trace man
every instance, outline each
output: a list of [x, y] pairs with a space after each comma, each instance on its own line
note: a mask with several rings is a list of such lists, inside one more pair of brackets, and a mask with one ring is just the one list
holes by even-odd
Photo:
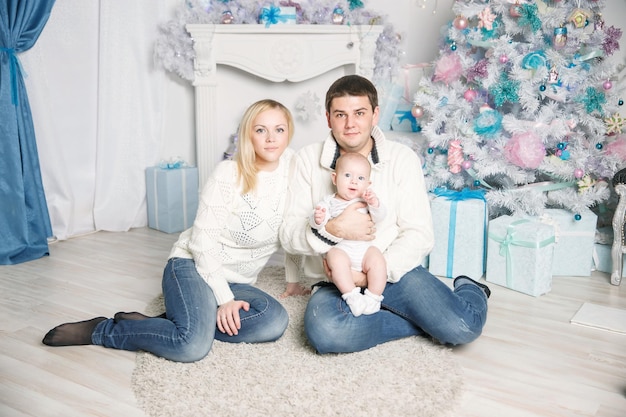
[[[456, 277], [453, 291], [419, 264], [432, 248], [434, 240], [431, 213], [420, 160], [411, 149], [401, 144], [387, 141], [377, 126], [379, 111], [376, 87], [368, 80], [358, 75], [348, 75], [337, 80], [328, 90], [325, 101], [327, 122], [331, 132], [324, 142], [310, 145], [300, 150], [294, 158], [288, 195], [286, 215], [279, 234], [282, 245], [288, 253], [305, 255], [302, 267], [305, 275], [324, 278], [331, 274], [320, 256], [343, 239], [370, 240], [382, 251], [387, 263], [387, 279], [381, 311], [371, 315], [354, 317], [335, 285], [322, 285], [309, 299], [304, 320], [307, 338], [319, 353], [360, 351], [388, 341], [415, 335], [427, 335], [442, 343], [454, 345], [472, 342], [481, 334], [486, 319], [489, 288], [465, 276]], [[343, 152], [357, 152], [367, 157], [372, 165], [371, 180], [380, 199], [387, 203], [387, 217], [375, 227], [369, 216], [356, 211], [364, 204], [353, 204], [341, 215], [329, 221], [323, 229], [310, 228], [308, 217], [316, 202], [334, 191], [329, 173], [335, 168], [335, 161]], [[365, 276], [357, 277], [357, 286], [367, 287]], [[287, 265], [287, 273], [293, 273], [293, 265]]]

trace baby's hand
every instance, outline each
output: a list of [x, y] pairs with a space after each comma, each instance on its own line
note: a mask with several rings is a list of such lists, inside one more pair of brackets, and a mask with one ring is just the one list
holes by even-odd
[[325, 214], [326, 210], [320, 206], [316, 206], [314, 212], [314, 220], [317, 225], [319, 225], [323, 222], [325, 218]]
[[376, 207], [378, 207], [379, 203], [379, 201], [374, 191], [370, 189], [367, 189], [364, 194], [363, 198], [369, 206]]

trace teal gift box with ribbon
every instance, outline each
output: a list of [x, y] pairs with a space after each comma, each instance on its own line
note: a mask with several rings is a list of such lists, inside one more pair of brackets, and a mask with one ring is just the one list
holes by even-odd
[[198, 205], [199, 191], [198, 168], [194, 167], [182, 166], [175, 164], [169, 164], [165, 166], [155, 166], [146, 168], [146, 183], [148, 218], [148, 227], [168, 233], [176, 233], [185, 230], [193, 225]]
[[580, 212], [581, 220], [576, 220], [572, 212], [562, 209], [546, 209], [540, 219], [547, 224], [553, 224], [555, 228], [555, 244], [553, 268], [552, 272], [554, 276], [590, 276], [593, 265], [593, 255], [595, 234], [597, 226], [597, 215], [588, 209]]
[[554, 226], [543, 223], [536, 217], [501, 216], [490, 221], [488, 227], [488, 237], [486, 271], [486, 281], [506, 287], [535, 297], [548, 293], [551, 289], [555, 239], [555, 231]]
[[435, 240], [433, 248], [429, 256], [429, 271], [434, 275], [451, 278], [461, 275], [465, 275], [475, 279], [482, 278], [484, 270], [486, 246], [487, 208], [483, 190], [465, 190], [458, 191], [437, 188], [433, 192], [435, 197], [431, 201], [431, 207]]
[[272, 5], [269, 7], [263, 7], [259, 16], [259, 22], [263, 24], [267, 27], [278, 24], [296, 24], [297, 20], [296, 7], [279, 7]]

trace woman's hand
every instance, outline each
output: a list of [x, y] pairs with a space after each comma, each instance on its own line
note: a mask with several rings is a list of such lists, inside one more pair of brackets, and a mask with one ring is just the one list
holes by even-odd
[[248, 312], [250, 306], [248, 302], [239, 300], [233, 300], [219, 306], [217, 312], [217, 327], [222, 333], [226, 333], [231, 336], [238, 334], [238, 330], [241, 328], [241, 324], [239, 312], [240, 308]]
[[281, 300], [290, 296], [297, 296], [308, 295], [312, 292], [310, 289], [305, 287], [299, 283], [287, 283], [285, 292], [280, 295]]

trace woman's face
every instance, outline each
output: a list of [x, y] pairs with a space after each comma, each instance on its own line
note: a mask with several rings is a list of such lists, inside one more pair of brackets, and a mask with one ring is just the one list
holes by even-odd
[[253, 120], [251, 136], [252, 143], [256, 156], [256, 164], [259, 170], [268, 171], [274, 170], [278, 165], [280, 157], [289, 143], [288, 119], [282, 110], [278, 109], [269, 109], [262, 112]]

